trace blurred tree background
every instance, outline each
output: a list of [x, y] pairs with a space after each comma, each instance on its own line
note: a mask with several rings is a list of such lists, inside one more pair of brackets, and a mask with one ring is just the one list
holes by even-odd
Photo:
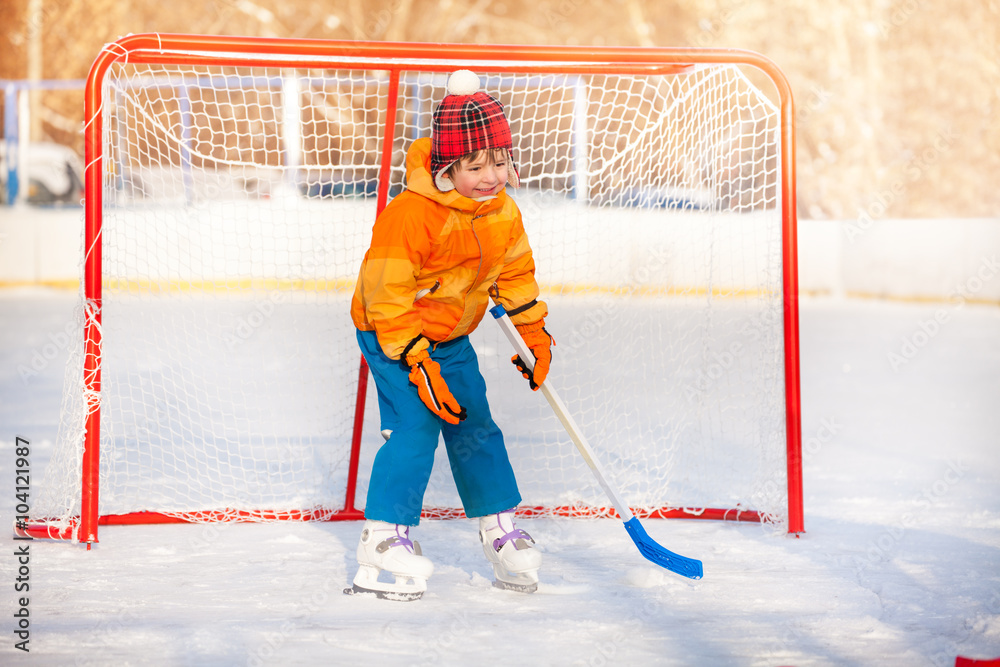
[[[83, 79], [101, 47], [127, 33], [160, 32], [433, 42], [647, 46], [694, 46], [750, 49], [766, 55], [782, 68], [792, 84], [797, 106], [799, 210], [802, 218], [852, 219], [865, 212], [872, 217], [994, 217], [1000, 215], [1000, 123], [993, 118], [1000, 110], [1000, 0], [834, 0], [824, 3], [805, 0], [421, 0], [0, 0], [2, 48], [0, 79]], [[32, 137], [67, 144], [82, 151], [82, 95], [74, 90], [55, 110], [38, 114]]]

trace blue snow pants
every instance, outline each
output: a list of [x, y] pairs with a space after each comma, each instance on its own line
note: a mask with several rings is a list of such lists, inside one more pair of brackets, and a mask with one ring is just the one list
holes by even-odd
[[419, 523], [424, 494], [431, 474], [435, 451], [442, 434], [455, 483], [467, 517], [479, 517], [513, 508], [521, 499], [500, 430], [492, 418], [486, 396], [486, 383], [480, 372], [475, 351], [466, 336], [438, 345], [430, 354], [441, 367], [441, 374], [455, 398], [467, 411], [468, 417], [457, 425], [448, 424], [430, 411], [419, 398], [416, 387], [409, 381], [407, 367], [399, 361], [388, 358], [381, 350], [375, 333], [358, 330], [357, 338], [376, 384], [382, 431], [391, 430], [391, 436], [380, 448], [374, 460], [365, 508], [365, 518], [413, 526]]

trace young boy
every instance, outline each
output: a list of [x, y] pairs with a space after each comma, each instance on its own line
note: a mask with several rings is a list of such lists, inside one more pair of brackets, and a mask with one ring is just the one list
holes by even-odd
[[[551, 339], [544, 327], [547, 306], [539, 300], [533, 260], [517, 205], [506, 195], [506, 183], [517, 188], [518, 176], [512, 158], [512, 136], [500, 102], [479, 90], [479, 78], [469, 70], [458, 70], [449, 79], [447, 95], [433, 113], [432, 137], [415, 140], [406, 156], [407, 188], [382, 211], [374, 225], [372, 242], [362, 264], [351, 310], [360, 346], [374, 378], [378, 394], [382, 433], [386, 440], [374, 459], [365, 511], [366, 520], [357, 551], [359, 569], [351, 592], [372, 592], [395, 600], [420, 598], [434, 567], [409, 538], [409, 527], [417, 525], [440, 433], [443, 439], [466, 516], [480, 518], [480, 540], [500, 587], [529, 592], [536, 590], [541, 557], [529, 535], [514, 525], [514, 509], [521, 499], [500, 431], [490, 415], [485, 384], [467, 335], [479, 325], [492, 298], [504, 306], [536, 358], [533, 373], [516, 356], [513, 360], [535, 390], [545, 379], [551, 358]], [[395, 575], [394, 584], [377, 581], [382, 570]]]

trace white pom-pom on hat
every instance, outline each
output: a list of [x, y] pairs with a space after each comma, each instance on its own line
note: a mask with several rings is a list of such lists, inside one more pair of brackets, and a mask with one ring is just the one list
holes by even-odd
[[472, 70], [463, 69], [453, 72], [448, 80], [447, 89], [448, 94], [464, 96], [476, 93], [480, 87], [480, 79]]

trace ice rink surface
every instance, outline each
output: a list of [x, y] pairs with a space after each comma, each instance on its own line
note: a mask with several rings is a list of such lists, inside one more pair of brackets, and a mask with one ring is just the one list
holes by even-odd
[[[955, 657], [1000, 658], [1000, 308], [959, 302], [922, 303], [806, 298], [800, 303], [806, 534], [797, 538], [772, 535], [755, 525], [692, 521], [643, 521], [651, 536], [669, 549], [704, 561], [705, 578], [695, 583], [645, 562], [617, 520], [522, 520], [545, 555], [538, 593], [528, 596], [494, 589], [473, 521], [427, 521], [413, 532], [437, 567], [423, 601], [402, 604], [341, 594], [354, 574], [359, 523], [105, 527], [93, 551], [65, 543], [30, 542], [30, 592], [16, 593], [19, 543], [9, 537], [0, 564], [4, 617], [0, 661], [4, 665], [147, 664], [180, 665], [463, 665], [501, 662], [552, 665], [954, 665]], [[37, 288], [0, 291], [0, 526], [11, 526], [15, 509], [15, 435], [30, 440], [32, 483], [41, 480], [56, 437], [66, 351], [56, 343], [71, 315], [75, 293]], [[16, 650], [15, 617], [20, 595], [30, 598], [30, 654]]]

